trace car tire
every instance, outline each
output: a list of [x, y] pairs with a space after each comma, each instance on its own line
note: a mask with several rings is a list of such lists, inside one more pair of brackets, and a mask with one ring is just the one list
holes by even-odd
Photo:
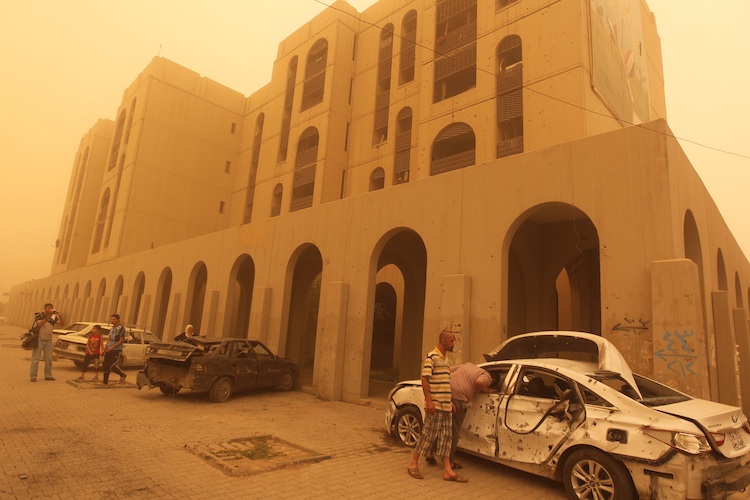
[[294, 376], [291, 370], [286, 370], [282, 375], [279, 385], [276, 387], [280, 390], [285, 391], [289, 391], [293, 389], [296, 385], [296, 381]]
[[77, 360], [73, 360], [74, 365], [79, 368], [82, 368], [83, 364], [83, 361]]
[[568, 498], [576, 499], [626, 499], [637, 498], [637, 493], [628, 470], [622, 463], [604, 452], [591, 448], [585, 448], [573, 452], [564, 463], [562, 478]]
[[212, 402], [221, 403], [227, 402], [231, 399], [233, 388], [232, 381], [227, 377], [222, 377], [215, 381], [209, 391], [209, 398]]
[[413, 406], [405, 406], [398, 411], [394, 418], [394, 426], [398, 437], [401, 442], [407, 446], [414, 447], [422, 432], [422, 418], [420, 410]]
[[180, 390], [179, 386], [178, 388], [172, 387], [160, 386], [159, 388], [162, 393], [163, 394], [169, 396], [173, 396], [177, 394]]

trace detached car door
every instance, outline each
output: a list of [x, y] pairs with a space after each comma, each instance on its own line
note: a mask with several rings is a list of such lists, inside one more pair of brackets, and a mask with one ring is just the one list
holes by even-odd
[[571, 404], [570, 398], [575, 396], [572, 382], [551, 371], [531, 366], [522, 366], [514, 380], [507, 397], [503, 402], [498, 428], [499, 458], [525, 463], [538, 464], [545, 463], [566, 440], [582, 420], [583, 407], [579, 404]]

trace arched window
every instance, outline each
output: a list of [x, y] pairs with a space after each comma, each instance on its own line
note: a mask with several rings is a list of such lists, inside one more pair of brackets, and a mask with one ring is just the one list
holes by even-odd
[[471, 127], [465, 123], [458, 122], [445, 127], [437, 136], [432, 147], [430, 171], [430, 175], [435, 175], [462, 168], [475, 164], [475, 158], [476, 144], [475, 135]]
[[317, 155], [318, 151], [319, 135], [316, 127], [308, 127], [301, 135], [298, 143], [291, 202], [290, 211], [294, 211], [312, 206], [312, 201], [314, 190]]
[[99, 252], [101, 245], [109, 203], [110, 197], [110, 190], [107, 188], [102, 198], [99, 209], [92, 247], [92, 254]]
[[521, 38], [516, 35], [511, 35], [504, 38], [497, 47], [497, 117], [498, 131], [497, 158], [505, 157], [523, 152], [524, 147], [523, 138], [523, 74]]
[[[116, 126], [114, 137], [112, 143], [109, 162], [107, 170], [112, 170], [117, 165], [117, 161], [120, 155], [120, 148], [126, 116], [124, 109], [121, 113]], [[123, 148], [123, 154], [125, 152]]]
[[293, 105], [293, 99], [296, 82], [296, 76], [298, 60], [297, 56], [294, 56], [289, 63], [287, 78], [281, 129], [279, 150], [277, 158], [277, 162], [282, 162], [286, 160], [288, 147], [290, 127]]
[[437, 0], [436, 11], [434, 82], [433, 102], [438, 102], [464, 92], [476, 86], [476, 68], [477, 50], [476, 46], [477, 6], [476, 0]]
[[402, 22], [400, 59], [399, 74], [399, 86], [414, 80], [415, 58], [416, 53], [415, 46], [417, 26], [417, 12], [411, 9], [404, 17]]
[[378, 167], [372, 171], [370, 178], [369, 191], [379, 190], [384, 188], [384, 176], [385, 178], [384, 168]]
[[412, 108], [406, 107], [397, 114], [396, 127], [394, 165], [394, 184], [399, 184], [409, 182], [410, 166], [411, 145], [412, 125]]
[[390, 98], [391, 78], [392, 70], [393, 34], [394, 28], [392, 24], [387, 24], [381, 31], [380, 37], [377, 74], [375, 92], [375, 107], [372, 145], [374, 145], [387, 141]]
[[272, 200], [271, 215], [273, 217], [278, 216], [280, 213], [283, 194], [283, 188], [282, 184], [277, 184], [274, 188]]
[[328, 42], [324, 39], [320, 39], [313, 45], [308, 54], [305, 69], [305, 77], [301, 107], [301, 112], [323, 101], [326, 72]]
[[251, 221], [254, 196], [254, 192], [262, 140], [264, 121], [264, 113], [260, 113], [256, 120], [255, 132], [254, 133], [252, 154], [250, 170], [248, 177], [246, 200], [245, 208], [243, 218], [243, 223], [247, 223]]

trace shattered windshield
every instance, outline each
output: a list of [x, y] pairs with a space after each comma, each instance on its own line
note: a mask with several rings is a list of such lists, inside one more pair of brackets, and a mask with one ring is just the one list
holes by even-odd
[[666, 405], [690, 400], [691, 398], [672, 389], [664, 385], [636, 374], [633, 375], [643, 398], [639, 399], [637, 393], [631, 388], [629, 384], [616, 374], [611, 374], [604, 372], [592, 376], [600, 382], [628, 397], [646, 406], [651, 407]]
[[569, 336], [546, 336], [534, 336], [515, 339], [506, 345], [496, 353], [485, 357], [490, 361], [494, 361], [518, 359], [532, 359], [555, 358], [598, 363], [598, 347], [595, 343], [588, 339]]

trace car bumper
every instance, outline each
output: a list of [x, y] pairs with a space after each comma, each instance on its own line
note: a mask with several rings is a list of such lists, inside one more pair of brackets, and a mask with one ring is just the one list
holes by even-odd
[[62, 358], [74, 361], [83, 361], [85, 355], [85, 351], [81, 351], [77, 350], [77, 346], [74, 348], [70, 348], [62, 349], [56, 346], [53, 348], [53, 352], [58, 358]]
[[395, 433], [393, 422], [395, 415], [397, 411], [397, 408], [394, 402], [390, 400], [387, 406], [385, 416], [385, 427], [389, 435], [394, 435]]

